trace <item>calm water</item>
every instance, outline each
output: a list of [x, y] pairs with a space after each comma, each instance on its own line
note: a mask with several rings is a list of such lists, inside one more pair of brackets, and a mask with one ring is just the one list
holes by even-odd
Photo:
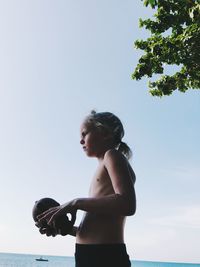
[[[40, 258], [41, 255], [16, 254], [8, 253], [0, 253], [0, 267], [74, 267], [74, 259], [73, 257], [51, 256], [43, 256], [44, 259], [48, 259], [48, 262], [38, 262], [34, 259], [39, 258]], [[137, 267], [200, 267], [200, 264], [192, 264], [186, 263], [188, 264], [180, 263], [164, 263], [160, 262], [140, 261], [132, 261], [132, 266]]]

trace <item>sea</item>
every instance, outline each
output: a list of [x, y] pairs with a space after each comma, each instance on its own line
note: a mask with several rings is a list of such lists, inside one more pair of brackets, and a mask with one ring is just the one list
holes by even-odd
[[[44, 256], [38, 255], [25, 254], [5, 253], [0, 253], [0, 267], [73, 267], [75, 266], [74, 257], [60, 256], [52, 256], [42, 255]], [[200, 267], [200, 264], [184, 263], [178, 263], [162, 262], [144, 261], [132, 260], [131, 262], [131, 266], [134, 267]], [[49, 260], [47, 261], [36, 261], [36, 259], [40, 259], [41, 258], [44, 260]]]

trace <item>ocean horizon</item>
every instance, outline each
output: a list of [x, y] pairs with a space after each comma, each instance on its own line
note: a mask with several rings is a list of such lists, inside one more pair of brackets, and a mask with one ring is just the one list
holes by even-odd
[[[8, 253], [6, 253], [0, 252], [0, 267], [74, 267], [75, 265], [75, 261], [73, 256], [56, 256], [48, 255], [30, 254]], [[151, 261], [141, 260], [132, 260], [131, 258], [131, 266], [134, 267], [200, 267], [200, 263], [196, 263], [170, 262]], [[43, 261], [38, 261], [35, 259], [40, 259], [41, 257]]]

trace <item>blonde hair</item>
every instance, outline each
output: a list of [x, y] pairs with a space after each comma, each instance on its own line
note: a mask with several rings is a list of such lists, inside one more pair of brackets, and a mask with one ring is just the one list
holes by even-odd
[[117, 116], [112, 113], [108, 112], [97, 112], [93, 110], [91, 112], [86, 118], [84, 122], [88, 124], [92, 124], [94, 127], [98, 128], [102, 128], [106, 130], [110, 133], [111, 133], [113, 138], [114, 144], [116, 149], [122, 153], [127, 159], [130, 159], [132, 155], [132, 152], [130, 148], [126, 143], [121, 140], [124, 136], [124, 129], [122, 124], [120, 120]]

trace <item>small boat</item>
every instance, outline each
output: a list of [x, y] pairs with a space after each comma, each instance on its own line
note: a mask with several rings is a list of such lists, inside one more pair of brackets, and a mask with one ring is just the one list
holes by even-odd
[[39, 258], [34, 259], [37, 261], [43, 261], [47, 262], [48, 260], [49, 259], [45, 259], [41, 257]]

